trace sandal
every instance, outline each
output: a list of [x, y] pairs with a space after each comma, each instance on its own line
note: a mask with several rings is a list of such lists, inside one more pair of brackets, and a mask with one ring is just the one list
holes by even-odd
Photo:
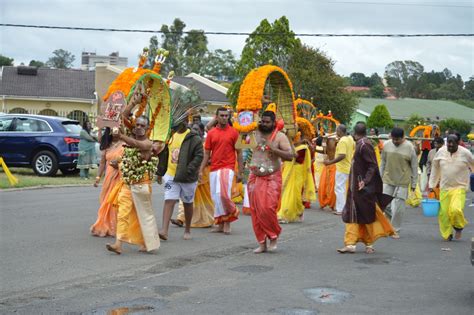
[[181, 220], [175, 219], [170, 219], [170, 222], [174, 225], [178, 226], [179, 227], [183, 227], [184, 225], [184, 224]]
[[368, 254], [372, 254], [375, 253], [375, 249], [371, 246], [366, 246], [365, 252]]

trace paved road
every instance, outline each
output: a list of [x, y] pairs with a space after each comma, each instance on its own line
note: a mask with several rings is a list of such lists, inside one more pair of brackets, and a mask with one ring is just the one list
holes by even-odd
[[[170, 314], [216, 314], [220, 313], [275, 314], [414, 314], [471, 314], [474, 307], [473, 268], [469, 260], [470, 239], [474, 230], [471, 225], [465, 229], [463, 240], [449, 243], [440, 240], [435, 219], [422, 217], [420, 208], [407, 210], [401, 240], [383, 239], [376, 243], [377, 254], [339, 255], [334, 249], [342, 245], [343, 227], [339, 217], [317, 210], [315, 206], [305, 213], [305, 223], [285, 225], [279, 252], [270, 254], [256, 255], [251, 252], [255, 246], [249, 217], [243, 216], [233, 227], [233, 236], [210, 234], [208, 229], [194, 229], [192, 241], [181, 240], [183, 229], [171, 228], [171, 237], [156, 254], [139, 254], [134, 247], [127, 246], [123, 255], [117, 256], [106, 252], [104, 246], [109, 239], [91, 237], [87, 230], [95, 218], [99, 191], [91, 187], [78, 187], [5, 192], [0, 192], [0, 227], [1, 263], [0, 312], [25, 314], [40, 313], [66, 313], [105, 314], [110, 310], [128, 307], [130, 311]], [[154, 200], [157, 216], [161, 219], [161, 188], [156, 185]], [[468, 221], [474, 222], [473, 208], [465, 207]]]

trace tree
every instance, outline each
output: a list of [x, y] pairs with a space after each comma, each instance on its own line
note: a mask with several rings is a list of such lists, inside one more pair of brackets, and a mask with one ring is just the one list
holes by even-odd
[[288, 63], [291, 53], [295, 47], [301, 46], [300, 40], [296, 38], [294, 33], [290, 28], [288, 19], [284, 16], [271, 23], [266, 19], [262, 20], [257, 28], [247, 37], [246, 42], [241, 54], [241, 58], [236, 67], [236, 79], [233, 83], [227, 94], [229, 101], [234, 105], [236, 104], [241, 84], [246, 75], [254, 68], [267, 64], [271, 61], [275, 65], [279, 66], [285, 70], [287, 70]]
[[468, 121], [460, 119], [453, 118], [449, 118], [440, 122], [440, 127], [442, 131], [449, 130], [454, 130], [460, 133], [461, 135], [465, 135], [469, 133], [471, 129], [471, 125]]
[[368, 87], [369, 85], [369, 79], [371, 78], [366, 77], [365, 74], [361, 73], [353, 72], [355, 73], [351, 73], [349, 77], [352, 86], [364, 87]]
[[466, 98], [470, 100], [474, 100], [474, 76], [469, 78], [471, 79], [470, 80], [465, 82], [464, 89]]
[[183, 21], [178, 18], [176, 18], [170, 26], [163, 24], [161, 28], [162, 34], [162, 47], [170, 52], [167, 61], [162, 68], [162, 72], [167, 73], [173, 70], [177, 76], [184, 75], [183, 63], [184, 61], [183, 46], [184, 46], [183, 39], [183, 32], [186, 25]]
[[0, 55], [0, 66], [13, 66], [14, 59], [12, 58], [7, 57], [2, 55]]
[[394, 123], [392, 119], [388, 110], [384, 104], [380, 104], [376, 106], [367, 120], [367, 127], [372, 128], [384, 128], [389, 129], [393, 128], [394, 124]]
[[58, 49], [54, 51], [53, 52], [53, 56], [49, 58], [46, 64], [51, 67], [61, 69], [66, 69], [71, 68], [75, 59], [75, 56], [70, 52], [62, 49]]
[[371, 87], [378, 85], [382, 85], [383, 87], [383, 81], [381, 77], [376, 73], [373, 73], [368, 79], [368, 86]]
[[331, 110], [334, 117], [339, 120], [346, 123], [350, 121], [351, 117], [357, 106], [359, 100], [353, 94], [345, 91], [345, 82], [344, 78], [336, 74], [333, 69], [334, 62], [319, 50], [305, 45], [300, 45], [292, 50], [288, 65], [288, 74], [293, 84], [294, 91], [296, 95], [300, 95], [307, 100], [313, 98], [314, 104], [321, 110], [326, 113]]
[[159, 42], [157, 36], [155, 36], [155, 35], [151, 37], [149, 41], [148, 52], [148, 58], [145, 65], [146, 68], [151, 68], [153, 67], [155, 58], [157, 54], [157, 50], [161, 47], [159, 47]]
[[380, 84], [376, 85], [373, 85], [370, 89], [370, 94], [372, 98], [384, 98], [385, 96], [384, 90], [384, 86]]
[[426, 119], [419, 115], [415, 113], [411, 115], [410, 116], [405, 122], [403, 128], [408, 132], [409, 132], [415, 127], [419, 125], [423, 125], [427, 123]]
[[192, 30], [185, 36], [183, 45], [184, 51], [184, 71], [187, 73], [195, 72], [193, 73], [203, 73], [205, 62], [205, 58], [208, 51], [207, 46], [208, 41], [206, 36], [203, 30]]
[[226, 50], [219, 49], [208, 53], [206, 59], [204, 74], [219, 78], [226, 80], [231, 80], [235, 77], [235, 72], [236, 60], [231, 50]]
[[36, 68], [45, 67], [45, 63], [41, 61], [33, 60], [32, 59], [29, 63], [29, 66], [38, 67]]
[[418, 80], [423, 72], [424, 68], [419, 62], [407, 60], [408, 61], [395, 61], [387, 65], [385, 69], [385, 75], [387, 82], [390, 87], [394, 88], [396, 94], [400, 97], [404, 97], [411, 96], [413, 92], [416, 88], [418, 84]]

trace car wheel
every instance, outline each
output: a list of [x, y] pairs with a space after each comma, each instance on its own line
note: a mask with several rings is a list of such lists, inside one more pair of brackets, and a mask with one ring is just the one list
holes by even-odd
[[60, 171], [61, 169], [62, 174], [67, 175], [74, 175], [79, 173], [80, 171], [79, 169], [75, 168], [61, 168]]
[[39, 176], [53, 176], [57, 173], [58, 167], [58, 163], [55, 154], [50, 151], [40, 151], [34, 156], [32, 165], [35, 173]]

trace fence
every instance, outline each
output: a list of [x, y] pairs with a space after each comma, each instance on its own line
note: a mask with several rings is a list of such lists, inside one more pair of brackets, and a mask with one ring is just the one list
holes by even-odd
[[65, 117], [70, 119], [80, 121], [81, 125], [86, 121], [90, 121], [94, 127], [95, 125], [98, 114], [90, 112], [88, 113], [79, 110], [67, 111], [58, 111], [51, 109], [45, 109], [41, 110], [29, 109], [29, 110], [19, 107], [9, 110], [9, 113], [29, 114], [49, 116]]

